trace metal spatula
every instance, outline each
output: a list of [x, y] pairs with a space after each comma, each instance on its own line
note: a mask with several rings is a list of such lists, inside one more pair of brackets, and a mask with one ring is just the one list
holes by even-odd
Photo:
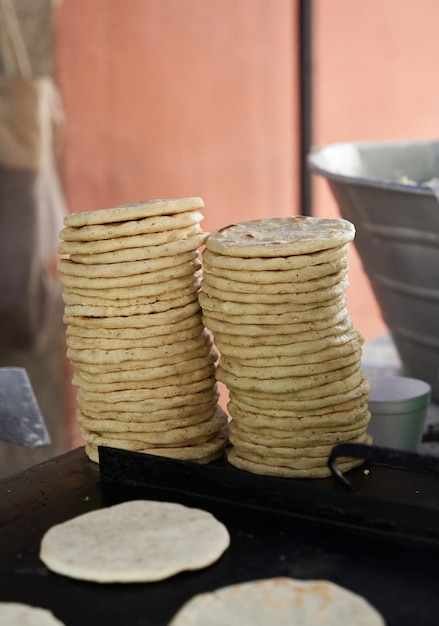
[[50, 444], [51, 440], [48, 432], [26, 370], [19, 367], [1, 367], [0, 372], [0, 440], [15, 444], [33, 448]]

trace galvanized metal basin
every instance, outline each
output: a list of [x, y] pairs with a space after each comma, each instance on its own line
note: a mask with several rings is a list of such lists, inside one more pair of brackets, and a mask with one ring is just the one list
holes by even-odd
[[439, 184], [434, 179], [439, 177], [439, 142], [339, 143], [313, 150], [309, 156], [309, 165], [312, 171], [326, 179], [336, 200], [342, 217], [352, 222], [356, 228], [355, 245], [385, 321], [393, 338], [406, 374], [426, 381], [432, 386], [432, 399], [439, 401]]

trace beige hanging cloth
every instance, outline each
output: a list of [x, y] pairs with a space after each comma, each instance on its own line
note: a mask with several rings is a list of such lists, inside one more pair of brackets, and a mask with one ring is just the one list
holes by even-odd
[[61, 288], [54, 269], [59, 235], [66, 210], [65, 201], [57, 167], [56, 144], [57, 133], [62, 122], [62, 114], [59, 96], [52, 78], [48, 76], [38, 77], [33, 75], [31, 64], [12, 0], [0, 0], [0, 53], [6, 73], [0, 75], [0, 349], [11, 348], [41, 349], [47, 344], [55, 327], [61, 328]]

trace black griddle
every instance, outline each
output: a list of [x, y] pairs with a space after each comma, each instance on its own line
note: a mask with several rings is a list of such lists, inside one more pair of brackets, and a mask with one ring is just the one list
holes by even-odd
[[[334, 449], [332, 461], [334, 473], [329, 479], [295, 480], [253, 475], [230, 466], [225, 459], [203, 466], [191, 463], [107, 448], [100, 448], [100, 467], [88, 460], [82, 447], [0, 482], [0, 600], [25, 602], [48, 608], [68, 626], [92, 624], [150, 626], [165, 626], [181, 605], [194, 594], [237, 582], [276, 576], [330, 580], [364, 596], [383, 614], [389, 626], [433, 626], [439, 623], [439, 479], [434, 462], [424, 464], [414, 457], [406, 468], [403, 458], [383, 459], [381, 449], [362, 466], [346, 474], [347, 483], [337, 476], [336, 462], [347, 451]], [[84, 512], [136, 498], [148, 498], [180, 502], [190, 506], [199, 506], [211, 512], [228, 527], [232, 544], [218, 562], [204, 570], [179, 574], [165, 581], [147, 584], [103, 585], [73, 580], [48, 571], [38, 558], [40, 538], [50, 526]], [[365, 455], [361, 448], [351, 454]]]

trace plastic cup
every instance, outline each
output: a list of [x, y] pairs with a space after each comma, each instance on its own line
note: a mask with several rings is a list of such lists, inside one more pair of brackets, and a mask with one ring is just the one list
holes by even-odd
[[376, 376], [369, 379], [372, 387], [368, 404], [371, 417], [367, 430], [372, 437], [374, 445], [417, 452], [422, 438], [427, 412], [431, 397], [431, 386], [423, 380], [401, 376]]

